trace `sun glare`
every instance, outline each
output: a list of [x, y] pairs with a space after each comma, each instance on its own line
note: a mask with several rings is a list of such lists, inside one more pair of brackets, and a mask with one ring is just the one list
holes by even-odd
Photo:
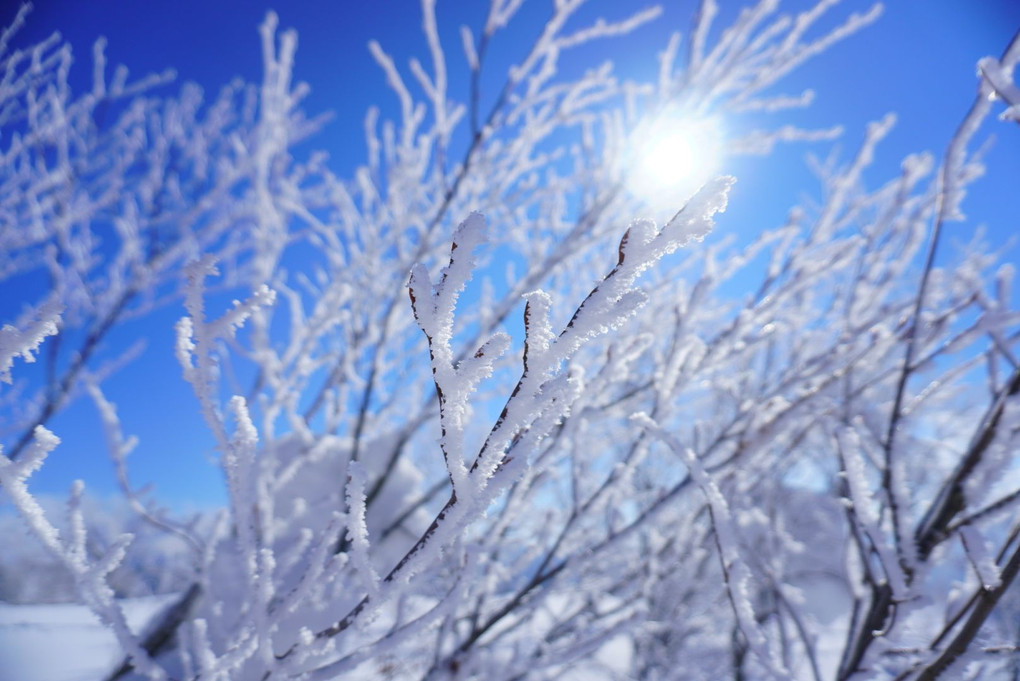
[[719, 170], [722, 153], [722, 134], [718, 122], [713, 119], [667, 116], [658, 117], [641, 135], [629, 173], [630, 190], [654, 209], [676, 208]]

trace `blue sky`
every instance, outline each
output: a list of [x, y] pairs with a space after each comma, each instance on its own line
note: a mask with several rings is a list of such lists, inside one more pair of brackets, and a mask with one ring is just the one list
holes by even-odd
[[[304, 107], [311, 115], [331, 110], [335, 117], [310, 146], [329, 150], [334, 172], [345, 177], [363, 157], [362, 122], [366, 109], [375, 103], [392, 114], [395, 102], [367, 49], [368, 40], [375, 37], [403, 68], [410, 56], [426, 54], [416, 0], [294, 0], [284, 3], [201, 0], [39, 0], [15, 46], [24, 45], [58, 30], [73, 44], [76, 60], [73, 80], [84, 89], [91, 75], [91, 42], [106, 35], [109, 64], [124, 63], [135, 76], [174, 67], [180, 81], [196, 81], [211, 96], [235, 75], [257, 83], [262, 68], [257, 28], [270, 7], [279, 13], [282, 27], [295, 27], [300, 34], [295, 77], [312, 85]], [[905, 154], [928, 150], [938, 155], [969, 106], [976, 88], [975, 62], [985, 55], [998, 55], [1020, 25], [1020, 3], [1015, 0], [891, 0], [878, 24], [836, 46], [783, 81], [781, 91], [795, 93], [810, 86], [817, 94], [813, 108], [796, 114], [795, 121], [811, 128], [842, 124], [847, 131], [838, 145], [847, 157], [862, 137], [865, 124], [893, 110], [899, 124], [881, 147], [868, 179], [879, 182], [894, 175]], [[130, 462], [136, 482], [157, 481], [157, 497], [178, 505], [202, 505], [222, 499], [209, 436], [199, 429], [185, 433], [173, 428], [174, 413], [197, 414], [197, 408], [172, 358], [172, 324], [182, 312], [178, 308], [161, 313], [144, 327], [127, 325], [111, 343], [123, 344], [142, 333], [148, 337], [147, 357], [158, 357], [167, 370], [150, 374], [145, 392], [161, 395], [156, 409], [150, 400], [132, 399], [139, 386], [115, 380], [109, 388], [128, 429], [143, 441]], [[790, 205], [819, 191], [802, 161], [807, 151], [826, 156], [831, 145], [789, 145], [770, 157], [741, 159], [722, 168], [740, 180], [718, 230], [737, 233], [740, 240], [781, 223]], [[969, 222], [950, 228], [943, 254], [951, 257], [953, 242], [965, 242], [977, 225], [987, 225], [987, 241], [1001, 245], [1020, 231], [1020, 126], [994, 125], [997, 141], [987, 157], [988, 177], [978, 183], [964, 205]], [[50, 426], [66, 441], [35, 479], [33, 488], [44, 493], [64, 493], [72, 478], [83, 477], [94, 494], [112, 494], [114, 480], [91, 404], [80, 402]], [[651, 78], [656, 56], [673, 30], [688, 28], [695, 1], [664, 2], [664, 16], [628, 37], [589, 48], [575, 57], [597, 63], [611, 56], [623, 74]], [[478, 28], [485, 16], [482, 0], [438, 0], [439, 22], [447, 44], [454, 93], [466, 74], [457, 34], [460, 23]], [[515, 27], [493, 46], [495, 59], [511, 59], [515, 39], [527, 39], [548, 11], [549, 0], [529, 0]], [[652, 2], [593, 0], [587, 14], [620, 17]], [[872, 2], [844, 0], [832, 19], [869, 8]], [[722, 0], [719, 26], [736, 13], [737, 3]], [[5, 323], [17, 296], [6, 290], [0, 310]], [[0, 11], [0, 22], [7, 24], [17, 8], [9, 2]], [[1020, 263], [1020, 248], [1012, 246], [1005, 259]], [[808, 3], [798, 0], [782, 3], [795, 11]]]

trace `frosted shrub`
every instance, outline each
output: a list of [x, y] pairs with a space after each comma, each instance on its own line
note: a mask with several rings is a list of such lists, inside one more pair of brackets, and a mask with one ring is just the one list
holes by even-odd
[[[784, 74], [876, 19], [881, 7], [843, 17], [830, 32], [813, 30], [833, 1], [791, 17], [766, 0], [748, 8], [712, 40], [716, 4], [703, 0], [689, 35], [666, 44], [652, 83], [618, 80], [606, 64], [569, 79], [557, 74], [560, 57], [577, 46], [631, 32], [658, 15], [655, 8], [575, 27], [582, 0], [555, 0], [550, 19], [504, 75], [490, 72], [485, 56], [518, 14], [520, 0], [492, 0], [484, 26], [462, 29], [460, 46], [442, 44], [433, 0], [421, 1], [428, 57], [402, 69], [377, 42], [369, 46], [400, 106], [396, 121], [366, 115], [366, 160], [349, 179], [332, 175], [322, 154], [299, 160], [290, 150], [318, 127], [298, 109], [305, 87], [290, 80], [297, 39], [270, 14], [262, 27], [263, 83], [230, 85], [209, 105], [192, 86], [163, 98], [163, 75], [129, 84], [122, 70], [107, 78], [102, 43], [96, 45], [93, 88], [80, 96], [67, 87], [70, 48], [54, 39], [21, 51], [7, 46], [25, 11], [0, 41], [0, 282], [45, 281], [37, 298], [0, 329], [3, 491], [85, 604], [116, 634], [125, 658], [109, 675], [159, 679], [429, 679], [618, 678], [935, 678], [951, 666], [1002, 673], [1018, 635], [1005, 594], [1020, 568], [1016, 514], [1020, 315], [1009, 300], [1012, 272], [975, 244], [948, 267], [935, 267], [943, 225], [960, 217], [965, 189], [982, 171], [970, 141], [991, 111], [1016, 120], [1019, 41], [980, 64], [979, 92], [943, 157], [909, 156], [898, 175], [869, 189], [861, 179], [894, 118], [872, 123], [849, 162], [820, 167], [824, 200], [738, 249], [701, 243], [728, 202], [733, 177], [707, 178], [657, 223], [632, 190], [626, 160], [666, 116], [782, 112], [807, 105], [811, 97], [769, 95]], [[132, 353], [108, 347], [113, 328], [164, 305], [179, 308], [175, 361], [217, 446], [230, 504], [195, 524], [158, 509], [131, 485], [126, 459], [146, 454], [102, 388], [108, 375], [133, 372]], [[128, 627], [110, 578], [131, 552], [163, 552], [155, 542], [110, 537], [92, 551], [78, 484], [61, 530], [30, 492], [28, 478], [61, 443], [50, 419], [79, 396], [94, 401], [128, 506], [154, 532], [175, 542], [174, 601], [138, 634]], [[778, 143], [827, 140], [838, 132], [781, 125], [723, 141], [731, 154], [767, 151]], [[448, 66], [455, 58], [470, 70], [467, 93], [450, 92]], [[22, 378], [25, 361], [45, 361], [44, 379]], [[719, 292], [735, 280], [747, 293], [736, 300]]]

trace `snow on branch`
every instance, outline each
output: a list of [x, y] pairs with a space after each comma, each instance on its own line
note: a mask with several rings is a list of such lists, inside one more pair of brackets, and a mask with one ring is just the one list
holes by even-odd
[[978, 61], [978, 72], [983, 81], [982, 90], [989, 89], [988, 98], [1001, 98], [1006, 103], [1007, 107], [999, 117], [1003, 120], [1010, 120], [1020, 123], [1020, 90], [1014, 82], [1013, 72], [1020, 60], [1020, 34], [1017, 34], [1004, 52], [1001, 58], [986, 57]]
[[232, 337], [250, 316], [262, 308], [273, 305], [276, 294], [265, 285], [260, 286], [249, 299], [243, 302], [238, 300], [218, 319], [206, 320], [203, 295], [205, 278], [219, 273], [211, 258], [203, 258], [188, 265], [188, 290], [185, 300], [185, 306], [189, 316], [182, 317], [176, 325], [177, 339], [175, 350], [185, 380], [190, 383], [202, 407], [206, 420], [224, 451], [230, 451], [232, 447], [219, 413], [216, 386], [220, 375], [216, 358], [216, 345], [219, 340]]
[[24, 452], [20, 460], [15, 463], [0, 452], [0, 484], [34, 535], [74, 578], [79, 596], [100, 621], [113, 631], [119, 644], [128, 655], [137, 669], [148, 679], [159, 681], [167, 678], [163, 669], [151, 659], [129, 627], [122, 607], [114, 597], [114, 592], [108, 583], [108, 576], [124, 559], [127, 547], [134, 537], [130, 533], [118, 537], [102, 556], [92, 560], [86, 548], [86, 530], [81, 507], [81, 498], [84, 487], [80, 480], [74, 483], [68, 505], [69, 527], [68, 537], [64, 540], [56, 527], [50, 522], [38, 501], [28, 490], [26, 480], [41, 467], [47, 455], [61, 443], [58, 437], [40, 425], [35, 431], [32, 443]]
[[713, 531], [729, 600], [740, 629], [754, 655], [776, 680], [789, 678], [789, 674], [775, 650], [769, 643], [758, 622], [751, 600], [752, 578], [751, 570], [742, 556], [736, 527], [726, 500], [719, 488], [693, 450], [684, 446], [646, 414], [639, 412], [630, 417], [644, 429], [666, 444], [685, 466], [690, 476], [705, 495], [711, 517]]
[[11, 383], [11, 370], [15, 358], [20, 356], [27, 362], [32, 362], [36, 359], [34, 354], [46, 337], [56, 335], [59, 331], [59, 325], [63, 306], [57, 297], [49, 298], [41, 307], [23, 316], [17, 325], [6, 324], [0, 327], [0, 382]]

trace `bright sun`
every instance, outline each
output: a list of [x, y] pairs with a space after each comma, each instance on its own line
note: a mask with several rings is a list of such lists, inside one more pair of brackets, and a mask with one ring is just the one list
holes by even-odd
[[722, 156], [722, 134], [719, 124], [713, 119], [662, 115], [641, 132], [635, 155], [632, 159], [628, 185], [633, 193], [650, 204], [653, 209], [676, 208], [717, 172]]

